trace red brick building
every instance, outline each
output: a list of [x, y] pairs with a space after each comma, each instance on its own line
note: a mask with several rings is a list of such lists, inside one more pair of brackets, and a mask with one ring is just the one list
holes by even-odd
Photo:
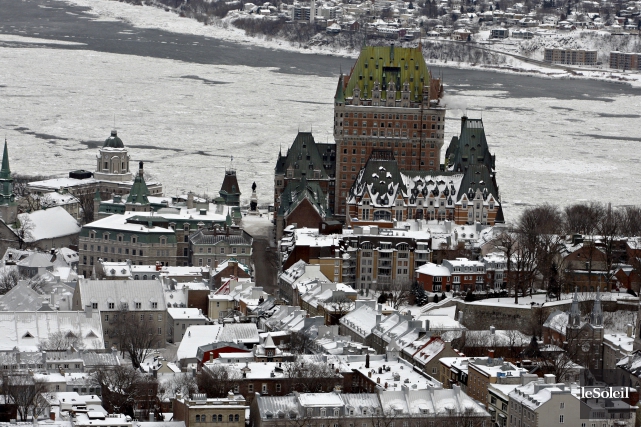
[[364, 47], [349, 75], [340, 75], [334, 101], [335, 120], [334, 127], [334, 136], [336, 143], [336, 184], [334, 214], [342, 216], [347, 214], [346, 198], [359, 170], [364, 167], [373, 150], [382, 149], [392, 150], [401, 170], [439, 170], [440, 152], [444, 141], [445, 107], [439, 105], [439, 99], [442, 95], [442, 86], [439, 79], [433, 79], [427, 67], [420, 48], [392, 47]]

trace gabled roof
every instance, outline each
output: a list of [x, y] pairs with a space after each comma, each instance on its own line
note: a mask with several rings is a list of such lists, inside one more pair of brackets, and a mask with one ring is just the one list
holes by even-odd
[[[119, 310], [120, 304], [124, 303], [128, 304], [129, 310], [135, 311], [135, 303], [141, 303], [141, 310], [149, 311], [154, 310], [164, 311], [166, 306], [164, 296], [163, 287], [160, 281], [156, 280], [88, 280], [80, 279], [77, 286], [76, 292], [79, 292], [81, 298], [80, 302], [83, 308], [97, 302], [99, 311]], [[109, 307], [110, 302], [114, 304], [114, 308]], [[156, 308], [152, 308], [152, 303], [156, 303]]]
[[326, 200], [326, 196], [317, 182], [311, 181], [307, 181], [304, 176], [300, 182], [293, 181], [289, 183], [281, 195], [281, 203], [279, 207], [278, 216], [286, 217], [292, 213], [303, 201], [307, 200], [318, 213], [321, 218], [325, 218], [329, 216], [329, 212], [327, 208]]

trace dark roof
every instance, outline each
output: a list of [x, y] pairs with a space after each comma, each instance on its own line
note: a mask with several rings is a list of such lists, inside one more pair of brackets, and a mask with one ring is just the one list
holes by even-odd
[[131, 204], [148, 205], [149, 203], [148, 197], [150, 193], [144, 179], [143, 170], [143, 164], [144, 163], [140, 162], [139, 172], [136, 176], [132, 187], [127, 199], [126, 203]]
[[476, 164], [470, 166], [465, 170], [463, 180], [460, 187], [460, 190], [457, 195], [457, 201], [460, 200], [463, 194], [468, 194], [468, 198], [474, 198], [469, 195], [479, 190], [484, 194], [484, 200], [487, 194], [491, 194], [499, 202], [499, 194], [494, 173], [491, 173], [485, 165], [480, 164]]
[[223, 192], [228, 195], [239, 195], [241, 194], [238, 183], [235, 170], [225, 170], [225, 176], [220, 190], [221, 196]]
[[463, 115], [461, 122], [461, 131], [459, 137], [454, 136], [451, 141], [446, 151], [446, 159], [448, 159], [448, 167], [455, 171], [464, 171], [467, 166], [478, 164], [482, 164], [492, 171], [495, 169], [495, 157], [490, 153], [485, 134], [482, 119], [470, 119]]
[[215, 245], [221, 242], [226, 242], [231, 245], [251, 245], [253, 241], [253, 237], [243, 230], [239, 233], [234, 231], [228, 235], [223, 231], [217, 232], [206, 230], [200, 230], [191, 236], [190, 235], [190, 240], [193, 244], [200, 245]]
[[301, 181], [294, 181], [289, 183], [281, 195], [281, 203], [278, 210], [278, 216], [288, 216], [304, 200], [308, 200], [319, 214], [321, 218], [326, 218], [330, 216], [326, 202], [326, 196], [318, 183], [311, 181], [307, 181], [304, 175]]
[[[397, 161], [393, 159], [382, 159], [373, 155], [368, 160], [364, 168], [359, 174], [357, 179], [350, 190], [350, 200], [355, 196], [362, 196], [365, 192], [366, 188], [370, 187], [370, 194], [381, 198], [382, 199], [387, 198], [391, 201], [395, 200], [397, 192], [406, 193], [407, 189], [398, 167]], [[389, 204], [382, 201], [385, 206]], [[377, 204], [381, 204], [376, 200]]]
[[116, 148], [124, 148], [124, 145], [121, 139], [117, 136], [117, 132], [116, 130], [112, 130], [111, 132], [111, 136], [105, 140], [105, 143], [103, 147]]
[[[293, 178], [300, 179], [304, 172], [308, 179], [330, 179], [325, 165], [331, 163], [331, 160], [324, 161], [323, 158], [311, 132], [299, 132], [285, 156], [280, 155], [277, 161], [275, 174], [285, 175], [290, 168], [293, 172]], [[320, 178], [312, 178], [315, 170], [320, 170]], [[328, 156], [325, 152], [325, 160]], [[324, 146], [325, 150], [328, 147]]]

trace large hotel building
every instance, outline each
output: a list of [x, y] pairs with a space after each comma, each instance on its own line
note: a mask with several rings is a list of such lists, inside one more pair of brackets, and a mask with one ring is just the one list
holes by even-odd
[[423, 58], [421, 48], [381, 47], [363, 47], [359, 57], [349, 74], [340, 76], [335, 96], [334, 110], [335, 114], [334, 133], [336, 144], [336, 185], [334, 207], [334, 215], [344, 217], [346, 213], [346, 202], [349, 191], [359, 172], [365, 165], [373, 150], [387, 150], [392, 151], [400, 170], [426, 171], [439, 170], [441, 149], [444, 143], [445, 107], [438, 104], [443, 90], [440, 79], [433, 79]]

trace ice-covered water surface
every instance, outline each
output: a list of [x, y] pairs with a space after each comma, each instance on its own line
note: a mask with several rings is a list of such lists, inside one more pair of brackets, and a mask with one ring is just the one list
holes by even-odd
[[[272, 201], [273, 169], [279, 147], [287, 148], [299, 130], [313, 129], [317, 141], [331, 140], [335, 79], [277, 73], [264, 68], [191, 64], [177, 61], [127, 55], [48, 48], [0, 48], [0, 62], [4, 64], [0, 87], [4, 108], [0, 109], [0, 124], [9, 142], [13, 170], [22, 173], [65, 173], [72, 169], [94, 169], [97, 147], [109, 134], [115, 120], [119, 134], [130, 149], [131, 159], [149, 162], [146, 168], [165, 185], [168, 195], [185, 190], [217, 194], [225, 168], [233, 155], [244, 199], [248, 201], [251, 183], [256, 180], [261, 203]], [[514, 218], [522, 205], [546, 202], [564, 204], [576, 199], [595, 199], [616, 204], [641, 203], [637, 189], [641, 180], [638, 145], [641, 131], [641, 98], [617, 94], [607, 100], [562, 100], [550, 98], [509, 98], [499, 85], [491, 90], [477, 90], [460, 86], [448, 91], [445, 101], [449, 107], [445, 141], [459, 132], [461, 114], [483, 118], [491, 149], [497, 156], [498, 179], [508, 218]]]
[[72, 169], [94, 169], [97, 149], [115, 125], [133, 160], [143, 160], [150, 163], [146, 168], [164, 184], [168, 195], [187, 189], [216, 195], [232, 155], [244, 196], [248, 201], [252, 180], [257, 182], [261, 202], [268, 203], [273, 190], [273, 169], [279, 146], [287, 147], [295, 137], [298, 129], [309, 131], [313, 127], [317, 140], [326, 141], [332, 129], [332, 101], [335, 79], [275, 73], [266, 68], [201, 65], [162, 59], [75, 50], [0, 48], [0, 62], [4, 65], [0, 78], [0, 93], [4, 106], [0, 111], [0, 125], [6, 133], [10, 148], [12, 171], [24, 173], [65, 173]]

